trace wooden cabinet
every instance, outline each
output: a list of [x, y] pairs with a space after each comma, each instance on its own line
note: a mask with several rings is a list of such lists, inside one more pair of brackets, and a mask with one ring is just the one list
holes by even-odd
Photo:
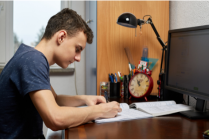
[[157, 82], [160, 70], [160, 65], [162, 53], [162, 47], [158, 41], [154, 32], [149, 24], [143, 25], [141, 32], [139, 26], [136, 28], [136, 32], [137, 36], [135, 36], [135, 29], [121, 26], [116, 23], [119, 16], [120, 15], [125, 12], [129, 12], [135, 15], [137, 19], [143, 19], [143, 15], [151, 15], [153, 22], [163, 41], [166, 42], [168, 34], [169, 26], [169, 1], [98, 1], [97, 4], [97, 94], [99, 94], [99, 85], [101, 81], [108, 81], [108, 73], [115, 73], [119, 71], [124, 75], [129, 73], [128, 63], [128, 59], [125, 52], [124, 48], [127, 47], [129, 48], [134, 60], [137, 65], [142, 56], [143, 47], [148, 47], [148, 58], [155, 58], [159, 59], [156, 65], [153, 70], [152, 76], [154, 84], [153, 87], [152, 95], [157, 95], [158, 92], [157, 87], [158, 87]]

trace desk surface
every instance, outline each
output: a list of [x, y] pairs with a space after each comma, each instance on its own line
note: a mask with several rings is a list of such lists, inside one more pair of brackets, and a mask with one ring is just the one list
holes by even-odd
[[[192, 120], [184, 117], [176, 113], [176, 114], [169, 115], [157, 117], [143, 119], [133, 120], [119, 122], [105, 123], [101, 124], [91, 123], [84, 124], [77, 127], [71, 128], [65, 130], [65, 138], [68, 139], [87, 139], [85, 138], [92, 139], [147, 139], [174, 139], [172, 138], [179, 139], [198, 139], [203, 138], [203, 134], [202, 134], [205, 130], [209, 129], [209, 121], [208, 119], [202, 120], [204, 119], [198, 120]], [[135, 101], [118, 101], [121, 102], [127, 102], [130, 103]]]

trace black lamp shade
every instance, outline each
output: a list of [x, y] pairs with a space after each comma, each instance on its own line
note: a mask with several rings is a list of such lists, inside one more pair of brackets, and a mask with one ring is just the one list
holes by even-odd
[[137, 26], [137, 20], [135, 16], [133, 14], [129, 13], [124, 13], [122, 14], [118, 17], [117, 24], [127, 27], [132, 28], [136, 28]]

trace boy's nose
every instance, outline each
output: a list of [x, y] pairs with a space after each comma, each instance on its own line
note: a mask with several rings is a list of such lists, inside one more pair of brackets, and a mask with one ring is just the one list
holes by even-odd
[[75, 61], [80, 62], [81, 56], [81, 54], [79, 54], [75, 56]]

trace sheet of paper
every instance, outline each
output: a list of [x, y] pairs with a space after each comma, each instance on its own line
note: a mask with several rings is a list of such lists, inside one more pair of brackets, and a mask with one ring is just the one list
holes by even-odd
[[118, 113], [119, 114], [115, 117], [114, 118], [102, 119], [95, 120], [96, 123], [104, 123], [109, 122], [122, 121], [136, 119], [147, 118], [152, 117], [152, 115], [142, 112], [138, 110], [132, 109], [123, 109], [122, 112]]
[[139, 110], [142, 110], [148, 113], [154, 115], [152, 116], [157, 116], [162, 115], [169, 114], [182, 111], [190, 110], [193, 108], [191, 107], [186, 105], [180, 104], [173, 104], [175, 105], [156, 106], [148, 107], [144, 107], [144, 106], [139, 108]]
[[135, 104], [136, 106], [136, 108], [147, 107], [154, 107], [159, 106], [157, 107], [161, 106], [165, 106], [174, 105], [177, 103], [174, 101], [156, 101], [154, 102], [147, 102], [135, 103], [131, 104], [131, 105]]
[[127, 109], [129, 109], [129, 105], [126, 103], [120, 103], [120, 106], [122, 110]]

